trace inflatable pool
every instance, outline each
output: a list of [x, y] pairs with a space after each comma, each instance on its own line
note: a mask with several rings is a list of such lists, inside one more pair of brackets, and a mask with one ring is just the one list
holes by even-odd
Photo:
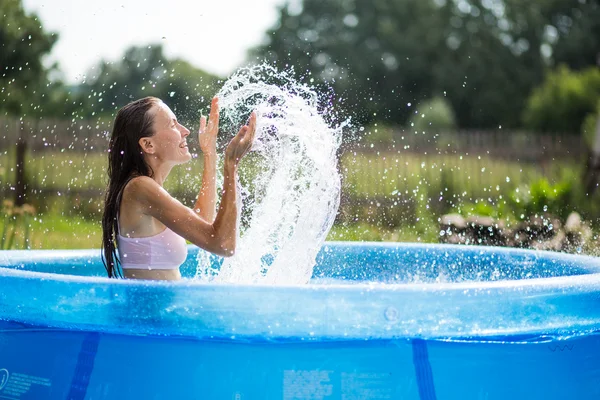
[[[0, 399], [347, 399], [600, 399], [600, 285], [600, 258], [523, 250], [464, 246], [359, 243], [327, 243], [319, 254], [311, 283], [303, 286], [269, 286], [202, 283], [189, 279], [179, 282], [161, 282], [106, 279], [98, 251], [0, 251]], [[190, 246], [188, 258], [181, 271], [190, 278], [195, 272], [197, 248]]]

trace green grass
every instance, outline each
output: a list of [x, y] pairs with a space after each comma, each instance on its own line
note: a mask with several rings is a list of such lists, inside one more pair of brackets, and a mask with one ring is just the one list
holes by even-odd
[[[91, 221], [80, 217], [68, 216], [67, 217], [57, 214], [46, 214], [44, 215], [37, 215], [30, 219], [29, 223], [30, 227], [30, 234], [29, 249], [77, 249], [100, 248], [102, 235], [101, 226], [99, 221]], [[21, 224], [16, 233], [14, 249], [24, 249], [24, 230]], [[0, 232], [4, 227], [4, 222], [0, 220]]]
[[459, 196], [474, 198], [496, 196], [506, 193], [523, 184], [527, 184], [546, 176], [552, 181], [560, 178], [561, 171], [565, 168], [573, 168], [575, 163], [556, 162], [548, 165], [543, 169], [539, 165], [500, 160], [479, 156], [400, 154], [394, 153], [366, 153], [364, 154], [346, 154], [342, 160], [342, 167], [345, 177], [345, 188], [351, 195], [365, 197], [379, 197], [394, 196], [398, 194], [413, 195], [422, 187], [428, 188], [430, 192], [450, 191]]
[[363, 241], [386, 242], [415, 242], [430, 243], [437, 242], [437, 233], [440, 229], [435, 225], [428, 226], [425, 234], [421, 233], [413, 226], [405, 226], [394, 228], [386, 228], [371, 224], [362, 222], [353, 224], [338, 224], [333, 226], [327, 237], [327, 241]]
[[[106, 184], [106, 156], [101, 153], [91, 153], [87, 154], [70, 152], [38, 151], [29, 151], [26, 156], [25, 173], [29, 182], [33, 187], [44, 188], [53, 188], [66, 190], [103, 189]], [[13, 182], [14, 176], [15, 155], [10, 153], [0, 154], [0, 163], [4, 168], [4, 173], [0, 173], [0, 179], [2, 183]]]
[[[575, 163], [553, 162], [543, 168], [539, 165], [500, 160], [479, 156], [398, 154], [398, 153], [347, 153], [343, 158], [341, 164], [345, 190], [347, 194], [364, 198], [378, 198], [399, 195], [411, 196], [422, 187], [426, 187], [430, 192], [450, 191], [457, 195], [478, 198], [501, 195], [519, 186], [546, 177], [552, 182], [558, 178], [563, 169], [574, 167]], [[104, 190], [107, 182], [107, 159], [105, 153], [80, 153], [64, 151], [31, 151], [27, 154], [26, 173], [31, 187], [55, 189], [59, 191]], [[202, 171], [202, 157], [194, 159], [188, 163], [174, 168], [165, 184], [166, 190], [179, 193], [193, 193], [199, 189]], [[13, 182], [15, 161], [12, 153], [2, 153], [0, 157], [0, 186]], [[245, 164], [246, 169], [251, 170], [251, 165]]]
[[[26, 156], [26, 163], [25, 168], [26, 176], [31, 187], [40, 188], [48, 188], [65, 191], [96, 190], [100, 192], [106, 188], [107, 180], [107, 156], [103, 153], [88, 153], [45, 151], [29, 151]], [[194, 159], [188, 163], [174, 168], [165, 183], [165, 189], [173, 191], [186, 191], [195, 186], [198, 190], [201, 181], [202, 165], [202, 159]], [[0, 153], [0, 185], [13, 183], [15, 174], [14, 170], [15, 160], [14, 153]]]
[[[327, 240], [383, 241], [416, 241], [431, 242], [437, 239], [435, 219], [429, 207], [429, 199], [435, 200], [441, 192], [445, 199], [452, 198], [454, 206], [480, 201], [497, 204], [517, 188], [545, 177], [551, 182], [568, 179], [574, 181], [578, 180], [582, 166], [574, 163], [553, 162], [543, 166], [495, 159], [482, 156], [438, 155], [419, 155], [411, 153], [382, 153], [345, 154], [340, 164], [344, 178], [343, 192], [353, 207], [350, 218], [333, 227]], [[100, 218], [101, 212], [101, 193], [106, 188], [106, 153], [80, 153], [64, 151], [34, 151], [27, 155], [26, 172], [30, 180], [30, 187], [55, 191], [34, 195], [31, 201], [40, 214], [31, 223], [31, 248], [99, 248], [101, 240]], [[200, 187], [202, 170], [202, 157], [173, 169], [165, 185], [166, 189], [183, 200], [196, 194]], [[14, 154], [4, 152], [0, 157], [0, 187], [4, 189], [14, 180]], [[249, 181], [256, 172], [251, 161], [244, 166], [241, 179]], [[410, 216], [405, 215], [409, 206], [402, 199], [416, 200]], [[80, 191], [92, 191], [85, 199], [76, 194]], [[364, 205], [356, 199], [369, 200], [369, 206]], [[419, 213], [426, 217], [415, 223]]]

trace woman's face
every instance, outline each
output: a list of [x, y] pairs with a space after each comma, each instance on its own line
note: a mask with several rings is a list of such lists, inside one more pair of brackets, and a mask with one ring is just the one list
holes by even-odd
[[174, 162], [178, 164], [189, 161], [192, 157], [187, 144], [186, 138], [191, 132], [182, 125], [178, 123], [174, 114], [167, 105], [161, 102], [154, 105], [155, 113], [153, 122], [155, 134], [151, 137], [154, 147], [154, 156], [164, 161]]

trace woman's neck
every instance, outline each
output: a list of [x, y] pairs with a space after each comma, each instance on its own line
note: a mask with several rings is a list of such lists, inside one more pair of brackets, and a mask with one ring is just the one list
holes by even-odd
[[167, 163], [161, 161], [153, 157], [148, 157], [146, 161], [153, 173], [152, 178], [154, 180], [162, 187], [164, 182], [165, 181], [174, 165]]

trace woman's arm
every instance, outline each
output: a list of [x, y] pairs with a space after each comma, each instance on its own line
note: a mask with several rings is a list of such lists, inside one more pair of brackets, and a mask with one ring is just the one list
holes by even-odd
[[233, 255], [235, 251], [237, 235], [237, 219], [238, 213], [236, 201], [238, 196], [236, 183], [238, 163], [241, 159], [251, 148], [254, 138], [256, 123], [256, 117], [253, 112], [248, 126], [244, 126], [228, 145], [225, 156], [223, 193], [219, 209], [213, 223], [209, 222], [202, 218], [193, 210], [185, 206], [175, 199], [150, 177], [141, 177], [135, 178], [129, 183], [131, 195], [135, 197], [139, 203], [142, 212], [157, 219], [176, 233], [198, 246], [208, 251], [225, 257]]
[[202, 116], [200, 121], [199, 138], [200, 147], [203, 154], [203, 166], [202, 185], [193, 209], [201, 216], [200, 217], [209, 222], [214, 222], [216, 211], [215, 207], [216, 203], [216, 167], [217, 163], [216, 140], [218, 131], [219, 121], [218, 99], [216, 96], [212, 101], [209, 116], [208, 127], [206, 123], [206, 117]]

